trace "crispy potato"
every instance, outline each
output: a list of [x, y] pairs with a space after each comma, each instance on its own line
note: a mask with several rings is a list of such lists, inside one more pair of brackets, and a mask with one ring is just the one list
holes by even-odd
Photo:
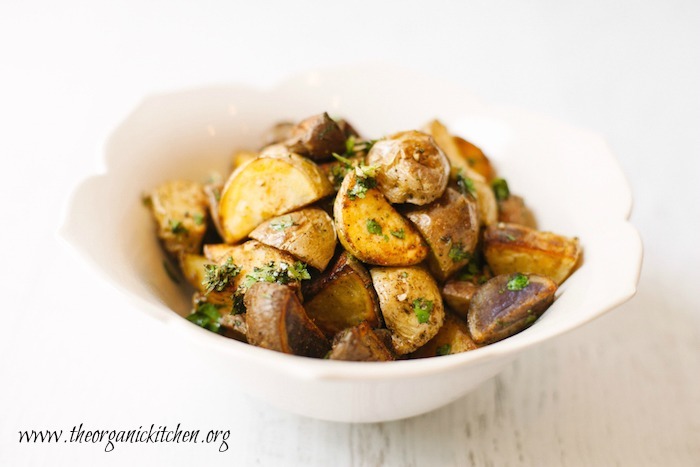
[[577, 238], [570, 238], [547, 232], [542, 232], [520, 225], [500, 223], [487, 228], [484, 233], [484, 253], [487, 262], [495, 274], [507, 274], [517, 272], [539, 274], [550, 278], [560, 285], [568, 277], [577, 264], [581, 254], [581, 249]]
[[410, 358], [422, 358], [460, 353], [477, 349], [478, 346], [471, 337], [467, 323], [449, 312], [446, 312], [443, 325], [438, 332], [430, 341], [413, 353], [411, 354]]
[[317, 208], [308, 208], [273, 218], [261, 224], [250, 233], [249, 237], [287, 252], [304, 262], [320, 271], [324, 270], [334, 255], [337, 239], [332, 218], [322, 210]]
[[424, 269], [420, 267], [377, 267], [370, 270], [373, 283], [379, 298], [380, 307], [386, 326], [392, 333], [392, 344], [396, 353], [402, 355], [412, 352], [422, 346], [435, 336], [443, 324], [444, 316], [444, 309], [442, 299], [437, 285], [431, 275]]
[[314, 163], [296, 154], [288, 154], [277, 157], [262, 156], [247, 163], [233, 172], [226, 183], [221, 196], [219, 208], [219, 216], [224, 238], [227, 243], [234, 243], [243, 239], [258, 225], [269, 218], [289, 212], [314, 202], [333, 193], [333, 187]]
[[342, 154], [345, 150], [345, 144], [346, 138], [343, 131], [334, 120], [329, 117], [327, 113], [324, 113], [307, 118], [292, 128], [290, 137], [283, 144], [287, 147], [290, 152], [296, 153], [310, 158], [314, 160], [321, 160], [330, 158], [333, 153]]
[[533, 229], [537, 228], [535, 219], [533, 214], [527, 206], [526, 206], [522, 197], [511, 194], [505, 199], [498, 201], [498, 211], [499, 209], [498, 221], [504, 223], [519, 224]]
[[161, 240], [166, 251], [176, 257], [184, 253], [198, 253], [206, 230], [207, 216], [207, 200], [202, 185], [194, 182], [177, 180], [164, 183], [152, 191], [150, 196], [152, 212], [157, 224], [157, 235]]
[[308, 317], [298, 298], [292, 289], [284, 285], [264, 282], [259, 282], [251, 286], [245, 296], [247, 331], [248, 342], [257, 346], [290, 354], [313, 357], [323, 357], [330, 349], [330, 344], [323, 334]]
[[375, 143], [367, 155], [367, 164], [380, 167], [376, 177], [378, 188], [391, 203], [409, 203], [419, 205], [425, 205], [440, 197], [443, 193], [449, 180], [450, 170], [450, 164], [444, 152], [438, 147], [430, 136], [417, 131], [406, 131], [392, 135]]
[[328, 358], [332, 360], [359, 361], [389, 361], [394, 359], [392, 352], [388, 349], [380, 338], [376, 335], [368, 324], [364, 322], [356, 326], [345, 329], [336, 335]]
[[369, 274], [361, 263], [347, 252], [343, 252], [329, 269], [322, 275], [313, 280], [304, 291], [306, 300], [305, 308], [309, 316], [327, 336], [331, 337], [343, 329], [366, 322], [373, 327], [377, 327], [381, 324], [381, 320], [378, 299]]
[[233, 155], [232, 162], [232, 169], [234, 170], [248, 162], [258, 157], [259, 153], [252, 151], [248, 151], [244, 150], [242, 151], [238, 151]]
[[470, 168], [481, 175], [489, 182], [495, 177], [495, 172], [489, 160], [480, 148], [458, 136], [454, 136], [453, 139], [454, 143], [462, 158], [466, 160]]
[[246, 343], [248, 342], [247, 337], [248, 328], [245, 313], [239, 314], [227, 313], [222, 316], [220, 323], [220, 333], [225, 336]]
[[421, 262], [427, 256], [428, 250], [416, 228], [397, 212], [376, 188], [367, 188], [365, 192], [362, 187], [367, 187], [370, 179], [361, 179], [354, 171], [346, 176], [334, 203], [334, 221], [339, 240], [348, 252], [364, 262], [377, 265], [412, 265]]
[[447, 307], [458, 316], [464, 320], [466, 320], [470, 302], [473, 296], [479, 288], [479, 286], [470, 281], [456, 280], [451, 280], [446, 282], [442, 289], [442, 297]]
[[486, 344], [495, 342], [516, 334], [533, 324], [552, 303], [557, 289], [556, 283], [549, 278], [535, 274], [526, 274], [517, 273], [497, 275], [478, 289], [471, 301], [468, 314], [468, 320], [469, 330], [474, 341], [479, 344]]
[[267, 146], [283, 142], [291, 137], [292, 131], [295, 125], [293, 122], [283, 121], [274, 125], [270, 128], [264, 133], [262, 138], [263, 146]]
[[406, 217], [413, 222], [431, 248], [428, 257], [429, 269], [438, 280], [443, 281], [467, 264], [470, 260], [478, 241], [479, 233], [479, 221], [476, 201], [471, 196], [464, 196], [452, 188], [447, 188], [444, 194], [436, 201], [426, 206], [410, 210], [406, 213]]

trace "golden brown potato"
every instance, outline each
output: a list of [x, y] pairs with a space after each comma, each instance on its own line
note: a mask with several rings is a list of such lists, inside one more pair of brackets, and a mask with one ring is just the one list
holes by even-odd
[[473, 296], [479, 288], [479, 286], [470, 281], [458, 280], [451, 280], [446, 282], [442, 289], [442, 297], [447, 307], [458, 316], [464, 320], [466, 320], [470, 302]]
[[392, 352], [388, 349], [380, 338], [376, 335], [368, 324], [364, 322], [356, 326], [345, 329], [336, 335], [328, 358], [332, 360], [359, 361], [389, 361], [394, 359]]
[[453, 140], [457, 149], [460, 153], [463, 159], [465, 159], [470, 168], [481, 175], [489, 182], [495, 177], [495, 171], [490, 162], [481, 149], [469, 142], [457, 136], [453, 136]]
[[308, 317], [294, 291], [285, 285], [265, 282], [258, 282], [251, 286], [245, 296], [247, 335], [248, 342], [257, 346], [290, 354], [322, 358], [330, 349], [330, 344], [323, 334]]
[[200, 251], [202, 239], [206, 231], [207, 217], [207, 200], [201, 183], [177, 180], [164, 183], [153, 190], [150, 196], [150, 204], [152, 212], [157, 224], [157, 234], [164, 246], [165, 250], [176, 257], [184, 253], [196, 253]]
[[447, 188], [444, 194], [436, 201], [428, 205], [408, 211], [405, 216], [412, 221], [430, 247], [428, 258], [429, 269], [438, 280], [443, 281], [466, 265], [470, 260], [478, 241], [479, 231], [479, 221], [476, 201], [471, 196], [464, 196], [452, 188]]
[[327, 336], [331, 337], [343, 329], [365, 322], [374, 327], [378, 327], [381, 323], [378, 299], [369, 274], [361, 263], [347, 252], [343, 252], [329, 269], [322, 275], [312, 281], [304, 291], [306, 300], [305, 307], [308, 315]]
[[379, 298], [380, 307], [386, 326], [392, 333], [392, 344], [396, 353], [402, 355], [412, 352], [422, 346], [435, 336], [443, 324], [444, 316], [443, 302], [436, 282], [426, 270], [420, 267], [377, 267], [370, 270], [373, 283]]
[[427, 343], [416, 351], [411, 354], [410, 358], [422, 358], [455, 354], [468, 351], [475, 350], [478, 346], [471, 337], [467, 323], [463, 320], [455, 316], [448, 311], [445, 315], [444, 323], [437, 334]]
[[376, 179], [378, 188], [391, 203], [409, 203], [419, 205], [425, 205], [440, 197], [443, 193], [449, 180], [450, 170], [450, 165], [446, 156], [429, 135], [416, 131], [406, 131], [392, 135], [375, 143], [367, 155], [367, 164], [379, 167]]
[[468, 314], [468, 322], [470, 334], [476, 343], [481, 344], [493, 343], [513, 335], [532, 325], [552, 303], [558, 286], [549, 278], [535, 274], [526, 274], [516, 273], [499, 275], [491, 279], [476, 292], [471, 301]]
[[332, 218], [319, 208], [307, 208], [273, 218], [262, 223], [251, 232], [249, 236], [263, 243], [287, 252], [295, 257], [320, 271], [324, 270], [334, 255], [337, 239]]
[[353, 172], [347, 175], [342, 184], [334, 204], [335, 227], [340, 241], [346, 250], [363, 262], [378, 265], [412, 265], [421, 262], [427, 255], [428, 249], [420, 235], [412, 224], [402, 217], [373, 185], [373, 178], [362, 178]]
[[333, 193], [333, 187], [314, 163], [296, 154], [287, 154], [276, 157], [262, 156], [245, 164], [232, 173], [225, 185], [220, 199], [219, 216], [224, 238], [227, 243], [235, 243], [243, 239], [258, 225], [269, 218], [289, 212], [314, 202]]
[[533, 213], [526, 206], [522, 197], [511, 194], [507, 198], [498, 201], [499, 214], [498, 221], [503, 223], [518, 224], [534, 229], [536, 229], [536, 222]]
[[245, 313], [240, 314], [226, 313], [221, 317], [220, 324], [220, 333], [225, 336], [243, 342], [247, 342], [247, 333], [248, 331], [246, 317]]
[[327, 113], [324, 113], [307, 118], [292, 128], [290, 136], [283, 144], [287, 147], [290, 152], [296, 153], [314, 160], [321, 160], [331, 158], [333, 153], [343, 154], [345, 150], [345, 144], [346, 138], [343, 131], [334, 120], [329, 117]]
[[575, 267], [581, 254], [581, 249], [577, 238], [570, 238], [547, 232], [542, 232], [520, 225], [500, 223], [487, 228], [484, 233], [484, 252], [486, 260], [495, 274], [506, 274], [518, 272], [539, 274], [550, 278], [560, 285], [568, 277]]

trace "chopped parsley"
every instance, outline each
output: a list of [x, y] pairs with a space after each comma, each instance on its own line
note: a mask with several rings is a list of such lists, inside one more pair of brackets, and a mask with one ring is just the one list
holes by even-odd
[[476, 189], [472, 180], [464, 175], [462, 169], [460, 169], [456, 176], [457, 180], [457, 184], [460, 190], [463, 195], [470, 195], [476, 198]]
[[447, 355], [451, 353], [451, 345], [449, 344], [445, 344], [438, 347], [437, 347], [436, 351], [436, 355], [438, 356], [442, 356]]
[[345, 147], [346, 149], [345, 154], [350, 155], [354, 155], [355, 151], [354, 149], [356, 140], [355, 136], [351, 135], [346, 139], [345, 143]]
[[234, 293], [232, 297], [232, 305], [231, 314], [242, 314], [246, 312], [246, 307], [244, 301], [245, 288], [241, 285]]
[[266, 282], [283, 284], [287, 284], [293, 281], [297, 281], [306, 280], [311, 278], [305, 264], [299, 261], [295, 262], [292, 266], [285, 262], [280, 262], [278, 267], [274, 261], [272, 261], [261, 267], [255, 267], [252, 273], [247, 274], [242, 284], [243, 288], [243, 292], [257, 282]]
[[333, 157], [340, 162], [347, 168], [350, 168], [354, 166], [353, 161], [347, 158], [336, 153], [332, 153]]
[[496, 178], [491, 183], [493, 191], [497, 200], [502, 201], [508, 199], [510, 195], [509, 187], [505, 179], [501, 178]]
[[178, 220], [174, 220], [170, 219], [169, 222], [169, 228], [172, 233], [176, 235], [183, 234], [187, 233], [188, 232], [187, 228], [183, 225], [181, 221]]
[[205, 276], [202, 284], [205, 288], [207, 294], [215, 290], [215, 291], [219, 292], [223, 291], [240, 272], [240, 268], [234, 264], [232, 258], [228, 257], [224, 263], [220, 265], [214, 264], [205, 264]]
[[376, 180], [371, 177], [361, 178], [363, 177], [357, 177], [356, 182], [353, 188], [348, 191], [348, 195], [351, 200], [358, 198], [362, 199], [365, 198], [366, 192], [370, 189], [376, 187]]
[[403, 228], [399, 229], [401, 230], [395, 231], [390, 231], [390, 234], [395, 237], [400, 239], [404, 239], [405, 237], [405, 229]]
[[412, 303], [413, 309], [419, 323], [423, 324], [428, 322], [430, 318], [430, 314], [433, 309], [433, 301], [424, 299], [422, 296], [421, 298], [415, 299]]
[[454, 262], [459, 262], [463, 260], [471, 258], [471, 254], [465, 249], [463, 247], [462, 242], [452, 246], [449, 251], [448, 255], [450, 259]]
[[382, 228], [380, 224], [374, 219], [367, 219], [366, 224], [367, 231], [372, 234], [377, 235], [382, 235]]
[[348, 170], [345, 166], [341, 165], [333, 165], [330, 170], [331, 180], [333, 184], [335, 189], [338, 190], [344, 179], [346, 175]]
[[196, 310], [185, 319], [213, 332], [219, 332], [220, 328], [220, 320], [221, 316], [218, 310], [218, 307], [208, 302], [203, 302], [198, 304]]
[[192, 217], [193, 217], [193, 220], [196, 225], [202, 225], [204, 222], [204, 215], [201, 213], [194, 213]]
[[270, 226], [273, 230], [282, 231], [294, 225], [291, 215], [285, 215], [287, 216], [282, 216], [270, 222]]
[[529, 278], [525, 275], [520, 273], [516, 273], [507, 283], [506, 288], [510, 291], [519, 291], [523, 289], [529, 285]]

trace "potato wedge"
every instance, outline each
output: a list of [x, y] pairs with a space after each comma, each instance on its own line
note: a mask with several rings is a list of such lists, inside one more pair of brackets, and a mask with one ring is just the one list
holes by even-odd
[[283, 143], [288, 149], [291, 152], [299, 154], [314, 160], [321, 160], [331, 158], [333, 153], [342, 154], [345, 150], [345, 144], [346, 138], [343, 131], [334, 120], [329, 117], [327, 113], [323, 113], [305, 119], [291, 129], [290, 137]]
[[476, 343], [481, 344], [492, 343], [511, 336], [523, 330], [533, 324], [552, 303], [557, 289], [556, 283], [549, 278], [535, 274], [526, 274], [517, 273], [497, 275], [478, 289], [471, 301], [468, 314], [468, 322], [470, 334]]
[[536, 222], [533, 213], [526, 206], [522, 197], [511, 194], [505, 199], [498, 201], [498, 207], [499, 213], [498, 218], [498, 222], [522, 225], [536, 230]]
[[377, 295], [372, 285], [371, 277], [362, 264], [347, 252], [343, 252], [328, 270], [324, 274], [310, 282], [304, 293], [306, 300], [304, 305], [308, 315], [327, 336], [331, 337], [346, 328], [355, 326], [362, 322], [366, 322], [372, 327], [378, 327], [381, 323], [381, 317]]
[[330, 344], [323, 334], [308, 317], [294, 291], [285, 285], [263, 282], [258, 282], [251, 286], [245, 296], [247, 331], [247, 338], [249, 343], [257, 346], [290, 354], [313, 357], [323, 357], [330, 349]]
[[422, 358], [460, 353], [477, 349], [479, 346], [475, 343], [470, 334], [468, 326], [466, 322], [447, 311], [445, 315], [444, 323], [436, 335], [426, 344], [410, 355], [410, 358]]
[[485, 178], [488, 183], [495, 177], [495, 171], [488, 159], [480, 148], [458, 136], [454, 136], [453, 139], [454, 143], [462, 158], [466, 160], [470, 168]]
[[251, 232], [249, 236], [263, 243], [287, 252], [295, 257], [320, 271], [324, 270], [334, 255], [337, 239], [332, 218], [322, 210], [317, 208], [308, 208], [273, 218], [262, 223]]
[[443, 193], [449, 180], [450, 170], [450, 164], [445, 154], [435, 143], [432, 137], [417, 131], [407, 131], [394, 134], [375, 143], [367, 155], [367, 164], [379, 167], [376, 179], [378, 187], [390, 203], [409, 203], [419, 205], [425, 205], [440, 197]]
[[152, 191], [150, 196], [152, 212], [157, 224], [157, 235], [161, 240], [166, 251], [176, 257], [184, 253], [198, 253], [206, 230], [207, 216], [207, 199], [201, 184], [188, 181], [177, 180], [164, 183]]
[[394, 360], [392, 352], [388, 349], [380, 338], [376, 335], [368, 324], [364, 322], [356, 326], [345, 329], [336, 336], [333, 342], [332, 349], [327, 358], [333, 360], [356, 361], [389, 361]]
[[378, 189], [371, 187], [368, 181], [373, 179], [360, 178], [355, 172], [351, 172], [346, 177], [342, 184], [334, 204], [335, 227], [340, 241], [347, 251], [362, 261], [370, 264], [391, 266], [402, 265], [413, 265], [421, 262], [427, 255], [428, 249], [420, 235], [412, 224], [405, 219], [391, 206]]
[[463, 267], [470, 261], [479, 237], [479, 221], [477, 204], [473, 197], [463, 195], [451, 188], [447, 188], [444, 194], [436, 201], [428, 205], [408, 211], [405, 216], [411, 220], [429, 245], [428, 264], [430, 270], [438, 280], [443, 281]]
[[548, 232], [542, 232], [520, 225], [500, 223], [487, 228], [484, 233], [484, 253], [487, 262], [495, 274], [506, 274], [518, 272], [539, 274], [550, 278], [560, 285], [571, 273], [578, 263], [581, 253], [581, 249], [577, 238], [570, 238]]
[[220, 333], [225, 336], [239, 341], [247, 343], [247, 334], [248, 330], [247, 325], [247, 318], [245, 313], [240, 314], [226, 313], [221, 317], [220, 324]]
[[332, 185], [314, 163], [296, 154], [290, 153], [282, 156], [262, 156], [245, 164], [232, 173], [225, 185], [220, 199], [219, 216], [224, 238], [227, 243], [235, 243], [243, 239], [258, 225], [269, 218], [289, 212], [314, 202], [334, 192]]
[[462, 319], [466, 320], [470, 302], [473, 296], [479, 288], [479, 286], [470, 281], [456, 280], [451, 280], [446, 282], [442, 289], [442, 295], [445, 305], [454, 313]]
[[373, 267], [370, 272], [374, 286], [379, 298], [380, 307], [386, 326], [392, 333], [392, 343], [395, 352], [399, 355], [407, 354], [426, 344], [431, 338], [435, 336], [443, 324], [444, 316], [444, 309], [442, 299], [436, 282], [426, 270], [420, 267]]

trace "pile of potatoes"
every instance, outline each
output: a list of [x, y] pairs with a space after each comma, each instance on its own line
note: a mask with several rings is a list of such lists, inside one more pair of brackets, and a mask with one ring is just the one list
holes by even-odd
[[421, 129], [397, 133], [375, 141], [364, 139], [345, 121], [331, 119], [325, 112], [297, 123], [279, 123], [268, 131], [261, 150], [235, 153], [232, 171], [225, 183], [170, 181], [154, 189], [148, 198], [162, 246], [177, 263], [182, 274], [195, 289], [191, 321], [219, 334], [271, 350], [311, 357], [359, 361], [384, 361], [452, 354], [467, 351], [504, 339], [532, 325], [551, 304], [558, 286], [570, 275], [581, 259], [579, 240], [536, 230], [535, 219], [521, 197], [510, 193], [506, 181], [497, 177], [493, 166], [478, 147], [452, 134], [436, 119]]

